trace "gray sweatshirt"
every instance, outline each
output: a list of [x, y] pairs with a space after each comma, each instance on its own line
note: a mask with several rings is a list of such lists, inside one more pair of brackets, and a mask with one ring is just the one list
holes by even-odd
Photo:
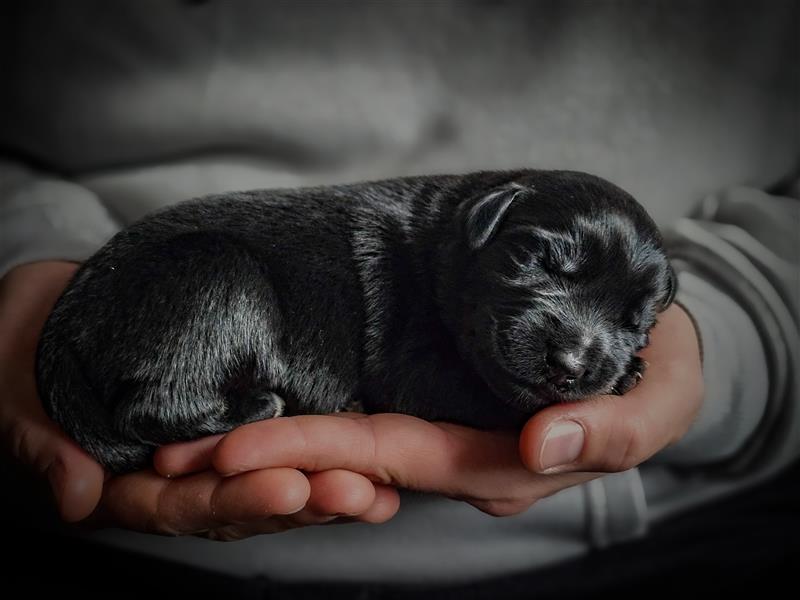
[[[755, 188], [787, 172], [798, 150], [795, 116], [797, 91], [778, 77], [794, 8], [780, 3], [768, 18], [734, 10], [723, 31], [707, 27], [710, 13], [695, 2], [692, 10], [575, 3], [562, 13], [546, 2], [535, 15], [520, 3], [498, 14], [477, 3], [455, 13], [447, 2], [393, 4], [382, 11], [316, 5], [314, 12], [266, 3], [191, 5], [120, 2], [113, 13], [102, 10], [102, 1], [19, 11], [5, 23], [3, 71], [8, 74], [0, 110], [0, 274], [18, 264], [45, 259], [84, 260], [118, 230], [154, 208], [201, 194], [237, 189], [331, 183], [404, 174], [522, 166], [574, 168], [604, 175], [638, 196], [665, 231], [681, 282], [678, 300], [693, 315], [704, 350], [705, 401], [689, 433], [639, 468], [567, 489], [515, 517], [492, 518], [463, 503], [428, 495], [406, 493], [400, 513], [389, 524], [307, 528], [225, 544], [194, 538], [171, 539], [116, 530], [84, 534], [99, 542], [233, 574], [292, 580], [461, 581], [551, 565], [596, 548], [645, 535], [649, 525], [763, 482], [800, 455], [800, 419], [797, 388], [799, 299], [800, 201], [768, 195]], [[762, 61], [719, 59], [708, 48], [739, 31]], [[737, 136], [730, 137], [729, 122], [739, 124]], [[562, 23], [556, 37], [550, 23]]]

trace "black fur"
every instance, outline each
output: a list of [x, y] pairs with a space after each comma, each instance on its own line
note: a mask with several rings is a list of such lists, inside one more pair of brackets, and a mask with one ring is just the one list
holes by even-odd
[[48, 414], [112, 472], [144, 467], [157, 445], [227, 431], [242, 423], [282, 414], [335, 412], [358, 400], [367, 412], [394, 411], [485, 428], [515, 427], [544, 405], [600, 393], [623, 393], [637, 382], [644, 364], [634, 355], [647, 344], [647, 332], [674, 295], [674, 279], [654, 223], [631, 196], [604, 180], [578, 172], [525, 170], [407, 178], [351, 185], [224, 194], [185, 202], [153, 214], [118, 234], [81, 267], [52, 312], [41, 337], [37, 363], [38, 390]]

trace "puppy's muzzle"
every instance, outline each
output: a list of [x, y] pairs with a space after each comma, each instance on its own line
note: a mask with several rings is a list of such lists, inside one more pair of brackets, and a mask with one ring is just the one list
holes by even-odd
[[575, 387], [580, 379], [585, 375], [587, 370], [586, 363], [586, 348], [580, 347], [566, 348], [555, 349], [549, 352], [546, 359], [547, 371], [547, 380], [554, 388], [560, 392], [565, 392], [569, 391]]

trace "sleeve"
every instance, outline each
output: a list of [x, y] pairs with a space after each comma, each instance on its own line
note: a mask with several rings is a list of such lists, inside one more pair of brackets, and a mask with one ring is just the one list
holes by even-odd
[[722, 474], [755, 473], [765, 475], [778, 470], [800, 455], [800, 411], [798, 407], [798, 323], [800, 312], [800, 273], [797, 266], [800, 253], [800, 200], [773, 196], [754, 189], [736, 188], [708, 198], [693, 218], [682, 219], [667, 236], [668, 249], [679, 276], [679, 293], [677, 298], [694, 320], [703, 351], [706, 397], [700, 414], [684, 438], [662, 452], [653, 460], [679, 467], [712, 467]]
[[96, 194], [81, 186], [49, 174], [35, 171], [21, 164], [0, 158], [0, 276], [18, 264], [51, 259], [56, 260], [83, 261], [119, 230], [119, 225], [108, 212]]

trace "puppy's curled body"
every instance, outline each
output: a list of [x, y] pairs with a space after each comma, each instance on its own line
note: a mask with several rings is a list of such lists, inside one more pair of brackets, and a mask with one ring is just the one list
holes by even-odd
[[674, 293], [674, 280], [654, 224], [631, 196], [602, 179], [578, 172], [525, 170], [407, 178], [340, 186], [232, 193], [191, 200], [154, 213], [121, 232], [82, 265], [56, 305], [42, 333], [37, 356], [37, 383], [46, 412], [113, 473], [144, 467], [157, 445], [227, 431], [246, 422], [282, 415], [336, 412], [357, 401], [369, 412], [399, 412], [486, 428], [515, 427], [544, 404], [630, 388], [643, 367], [634, 354], [646, 344], [646, 332]]

